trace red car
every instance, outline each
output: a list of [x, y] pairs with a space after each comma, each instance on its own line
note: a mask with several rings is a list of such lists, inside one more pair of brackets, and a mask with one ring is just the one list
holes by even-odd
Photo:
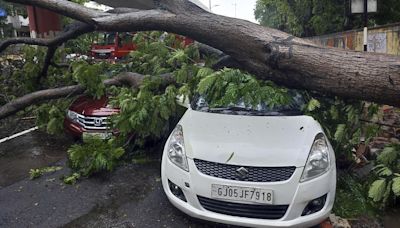
[[103, 138], [108, 138], [112, 134], [117, 133], [113, 130], [108, 127], [109, 117], [115, 114], [119, 113], [120, 109], [112, 107], [108, 104], [108, 98], [103, 96], [100, 100], [95, 100], [89, 97], [85, 96], [81, 96], [72, 103], [67, 112], [66, 118], [64, 120], [64, 127], [65, 131], [71, 135], [76, 138], [81, 138], [85, 134], [97, 135]]

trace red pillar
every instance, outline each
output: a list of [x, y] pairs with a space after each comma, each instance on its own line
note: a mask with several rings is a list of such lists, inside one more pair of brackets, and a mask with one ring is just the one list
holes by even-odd
[[55, 13], [48, 10], [32, 6], [28, 6], [27, 8], [29, 20], [29, 26], [31, 34], [31, 37], [38, 37], [42, 38], [53, 37], [59, 32], [61, 31], [61, 20], [59, 15]]

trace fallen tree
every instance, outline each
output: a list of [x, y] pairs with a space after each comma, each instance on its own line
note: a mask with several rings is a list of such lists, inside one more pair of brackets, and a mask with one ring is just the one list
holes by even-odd
[[[277, 30], [260, 26], [247, 21], [216, 15], [205, 11], [189, 1], [181, 0], [154, 0], [154, 9], [145, 10], [125, 9], [112, 12], [101, 12], [64, 0], [7, 0], [12, 2], [41, 7], [77, 20], [98, 31], [134, 31], [159, 30], [171, 32], [191, 37], [200, 42], [207, 44], [224, 52], [237, 62], [240, 68], [246, 70], [255, 75], [260, 79], [271, 80], [281, 85], [293, 88], [300, 88], [319, 92], [341, 97], [371, 101], [400, 107], [400, 57], [380, 54], [358, 52], [333, 48], [323, 48], [303, 39], [298, 38]], [[33, 44], [37, 41], [29, 40], [28, 44]]]
[[[82, 94], [85, 92], [85, 87], [81, 85], [71, 85], [73, 86], [68, 86], [57, 88], [48, 89], [37, 91], [11, 101], [5, 105], [0, 108], [0, 119], [2, 119], [18, 112], [33, 104], [37, 104], [49, 100], [70, 97]], [[128, 86], [134, 89], [140, 86], [145, 76], [137, 73], [128, 72], [124, 72], [110, 79], [104, 80], [103, 82], [105, 86]], [[162, 76], [166, 85], [169, 84], [173, 84], [175, 81], [172, 75], [166, 74]]]

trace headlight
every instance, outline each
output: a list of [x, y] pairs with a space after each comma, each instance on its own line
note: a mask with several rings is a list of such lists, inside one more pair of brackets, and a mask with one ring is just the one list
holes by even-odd
[[312, 179], [321, 175], [328, 171], [330, 167], [329, 149], [328, 146], [327, 142], [324, 135], [320, 132], [315, 138], [308, 157], [300, 182], [303, 182]]
[[184, 144], [184, 140], [182, 127], [181, 125], [177, 125], [175, 129], [173, 131], [171, 135], [170, 139], [168, 143], [168, 151], [167, 149], [169, 159], [176, 165], [186, 171], [189, 171], [188, 166], [188, 164], [185, 152]]
[[74, 122], [77, 122], [78, 114], [76, 112], [68, 110], [67, 113], [67, 117]]

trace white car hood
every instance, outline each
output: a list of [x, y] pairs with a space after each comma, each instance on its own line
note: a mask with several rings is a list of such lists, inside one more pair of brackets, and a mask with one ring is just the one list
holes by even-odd
[[183, 128], [186, 152], [188, 158], [195, 159], [200, 159], [215, 162], [246, 166], [292, 166], [301, 167], [305, 165], [312, 144], [317, 133], [322, 132], [321, 126], [312, 117], [306, 116], [252, 116], [232, 115], [194, 111], [189, 109], [182, 118], [180, 122]]

